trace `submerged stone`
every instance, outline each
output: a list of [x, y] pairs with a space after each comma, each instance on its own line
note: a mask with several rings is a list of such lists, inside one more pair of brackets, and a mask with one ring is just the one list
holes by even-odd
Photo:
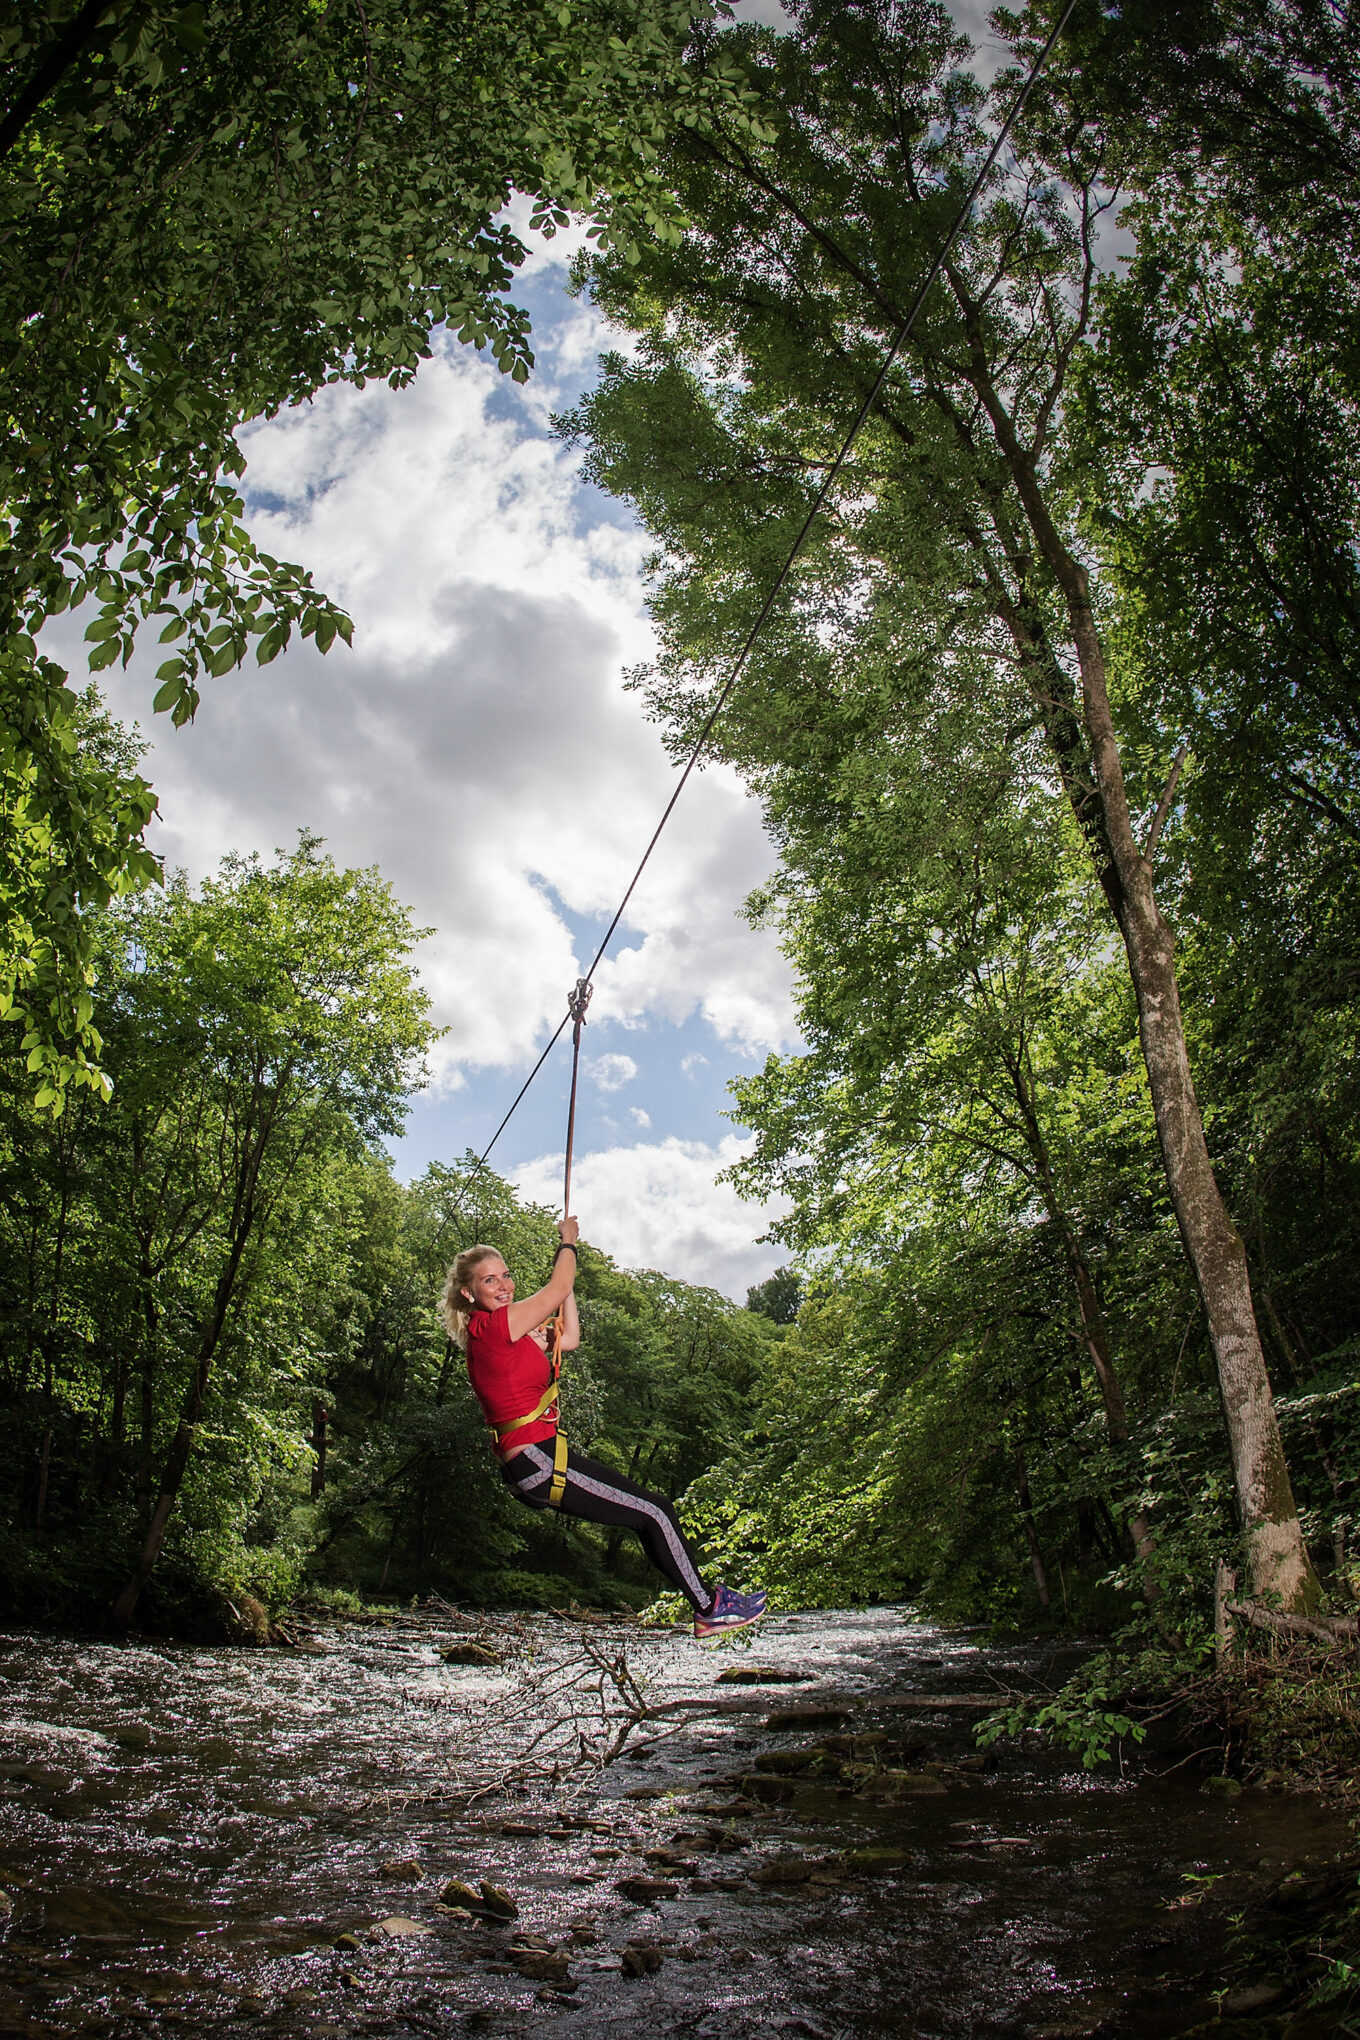
[[777, 1774], [788, 1776], [797, 1775], [809, 1769], [819, 1753], [811, 1748], [799, 1750], [769, 1751], [758, 1754], [755, 1759], [756, 1772]]
[[809, 1682], [814, 1675], [810, 1673], [769, 1666], [751, 1665], [730, 1667], [718, 1675], [717, 1684], [747, 1686], [765, 1684], [789, 1684]]
[[378, 1922], [375, 1931], [389, 1938], [409, 1938], [429, 1935], [432, 1930], [427, 1924], [402, 1916], [390, 1916]]
[[785, 1857], [773, 1859], [752, 1868], [750, 1872], [751, 1882], [762, 1885], [795, 1885], [805, 1883], [810, 1879], [817, 1865], [813, 1859], [798, 1857]]
[[619, 1879], [614, 1887], [620, 1894], [636, 1903], [650, 1903], [664, 1899], [674, 1899], [678, 1894], [678, 1886], [675, 1882], [640, 1876]]
[[1282, 1986], [1260, 1983], [1228, 1994], [1222, 2002], [1222, 2010], [1226, 2015], [1235, 2017], [1252, 2015], [1266, 2010], [1280, 2002], [1287, 1994]]
[[503, 1664], [503, 1655], [490, 1646], [470, 1640], [445, 1646], [440, 1649], [440, 1657], [446, 1665], [482, 1667], [494, 1667]]
[[908, 1799], [932, 1796], [943, 1796], [947, 1791], [947, 1785], [931, 1771], [882, 1770], [864, 1778], [857, 1788], [861, 1795], [886, 1804], [899, 1803]]
[[779, 1804], [791, 1800], [794, 1794], [795, 1786], [792, 1780], [772, 1775], [752, 1774], [742, 1779], [742, 1791], [752, 1798], [766, 1804]]
[[846, 1852], [844, 1859], [847, 1869], [862, 1875], [870, 1876], [890, 1873], [906, 1868], [909, 1856], [905, 1850], [883, 1847], [854, 1848]]
[[664, 1957], [661, 1950], [648, 1943], [631, 1943], [623, 1949], [621, 1959], [622, 1973], [626, 1976], [635, 1978], [658, 1971], [662, 1965]]
[[513, 1949], [510, 1958], [520, 1974], [531, 1980], [554, 1983], [558, 1988], [572, 1985], [567, 1955], [554, 1951], [535, 1949]]

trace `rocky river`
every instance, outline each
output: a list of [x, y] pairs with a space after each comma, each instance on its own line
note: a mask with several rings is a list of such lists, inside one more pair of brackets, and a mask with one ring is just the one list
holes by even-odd
[[1027, 1744], [979, 1755], [972, 1729], [1008, 1693], [1039, 1690], [1066, 1677], [1072, 1657], [924, 1626], [899, 1609], [772, 1618], [750, 1649], [699, 1650], [687, 1636], [571, 1616], [498, 1617], [440, 1607], [364, 1622], [314, 1620], [290, 1649], [0, 1637], [0, 2035], [515, 2034], [550, 2025], [556, 2036], [940, 2036], [1170, 2036], [1223, 2020], [1255, 2033], [1273, 1987], [1224, 1988], [1224, 1943], [1260, 1893], [1328, 1877], [1351, 1841], [1340, 1817], [1312, 1799], [1250, 1790], [1225, 1798], [1175, 1752], [1094, 1771]]

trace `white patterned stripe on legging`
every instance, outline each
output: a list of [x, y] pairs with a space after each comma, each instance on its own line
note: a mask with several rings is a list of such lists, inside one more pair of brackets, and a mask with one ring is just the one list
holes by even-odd
[[[702, 1603], [707, 1603], [710, 1593], [696, 1573], [668, 1515], [651, 1501], [620, 1488], [614, 1488], [569, 1468], [566, 1479], [581, 1489], [619, 1506], [626, 1506], [653, 1518], [661, 1528], [678, 1570]], [[530, 1457], [538, 1469], [531, 1477], [513, 1483], [522, 1491], [528, 1491], [541, 1485], [553, 1472], [553, 1460], [535, 1444], [523, 1447], [523, 1456]]]

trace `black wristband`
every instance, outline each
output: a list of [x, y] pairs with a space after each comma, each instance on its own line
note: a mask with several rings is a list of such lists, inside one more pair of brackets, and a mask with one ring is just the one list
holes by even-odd
[[579, 1255], [575, 1243], [562, 1241], [555, 1251], [554, 1261], [562, 1250], [571, 1251], [579, 1263]]

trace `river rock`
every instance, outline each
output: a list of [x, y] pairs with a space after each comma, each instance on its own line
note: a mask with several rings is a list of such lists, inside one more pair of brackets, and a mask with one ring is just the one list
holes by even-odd
[[441, 1901], [446, 1907], [463, 1909], [473, 1912], [482, 1910], [482, 1901], [479, 1892], [463, 1881], [455, 1879], [449, 1881], [444, 1887], [441, 1893]]
[[333, 1949], [338, 1952], [356, 1952], [362, 1945], [359, 1937], [349, 1931], [339, 1934], [331, 1944]]
[[885, 1731], [869, 1731], [852, 1735], [829, 1735], [823, 1738], [818, 1745], [819, 1749], [838, 1758], [863, 1760], [872, 1757], [876, 1751], [889, 1741]]
[[414, 1858], [386, 1860], [379, 1865], [380, 1873], [388, 1876], [414, 1880], [422, 1877], [424, 1873], [422, 1863]]
[[889, 1847], [867, 1847], [848, 1850], [844, 1858], [846, 1868], [858, 1874], [871, 1876], [889, 1874], [907, 1867], [908, 1856], [906, 1851]]
[[754, 1760], [756, 1772], [787, 1776], [798, 1775], [808, 1770], [813, 1763], [818, 1753], [810, 1749], [772, 1751], [759, 1753]]
[[473, 1640], [469, 1640], [440, 1647], [440, 1657], [446, 1665], [485, 1667], [500, 1666], [503, 1662], [503, 1655], [488, 1645]]
[[750, 1665], [730, 1667], [719, 1674], [715, 1683], [741, 1686], [806, 1683], [814, 1676], [810, 1673], [769, 1666]]
[[644, 1904], [677, 1897], [679, 1888], [675, 1882], [640, 1876], [634, 1876], [617, 1881], [614, 1888], [623, 1896], [635, 1903]]
[[1229, 1776], [1220, 1775], [1206, 1778], [1203, 1789], [1205, 1793], [1226, 1799], [1234, 1798], [1241, 1795], [1243, 1787], [1240, 1781]]
[[1228, 1994], [1222, 2002], [1222, 2012], [1231, 2017], [1248, 2016], [1262, 2012], [1280, 2002], [1287, 1995], [1283, 1987], [1261, 1982]]
[[663, 1849], [645, 1851], [645, 1860], [661, 1869], [667, 1870], [679, 1875], [691, 1875], [697, 1872], [698, 1864], [696, 1860], [689, 1859], [669, 1849]]
[[787, 1802], [793, 1798], [795, 1790], [794, 1782], [789, 1779], [772, 1775], [751, 1774], [742, 1779], [743, 1794], [764, 1804], [778, 1804]]
[[0, 1920], [8, 1919], [12, 1916], [14, 1909], [14, 1902], [7, 1892], [0, 1890]]
[[556, 1951], [533, 1949], [511, 1949], [510, 1958], [521, 1975], [531, 1980], [553, 1984], [560, 1988], [572, 1984], [567, 1956]]
[[497, 1918], [510, 1919], [518, 1917], [518, 1905], [508, 1891], [482, 1879], [479, 1888], [481, 1909]]
[[931, 1796], [943, 1796], [948, 1788], [937, 1775], [928, 1771], [883, 1770], [865, 1777], [856, 1789], [860, 1795], [884, 1804], [899, 1804], [909, 1799]]
[[779, 1733], [808, 1729], [833, 1729], [841, 1727], [849, 1717], [845, 1708], [832, 1706], [822, 1707], [809, 1706], [776, 1710], [766, 1717], [762, 1725], [767, 1732]]
[[691, 1879], [689, 1887], [691, 1894], [698, 1895], [713, 1892], [735, 1892], [745, 1888], [747, 1880], [739, 1875], [734, 1877], [696, 1877]]
[[387, 1937], [397, 1939], [427, 1936], [433, 1931], [428, 1925], [405, 1916], [390, 1916], [377, 1923], [375, 1931]]
[[644, 1942], [629, 1943], [622, 1951], [621, 1958], [622, 1973], [627, 1977], [636, 1978], [659, 1971], [664, 1958], [663, 1951], [652, 1944]]
[[783, 1857], [769, 1860], [752, 1867], [749, 1874], [752, 1882], [761, 1885], [786, 1886], [806, 1883], [810, 1878], [816, 1865], [814, 1860], [801, 1857]]

